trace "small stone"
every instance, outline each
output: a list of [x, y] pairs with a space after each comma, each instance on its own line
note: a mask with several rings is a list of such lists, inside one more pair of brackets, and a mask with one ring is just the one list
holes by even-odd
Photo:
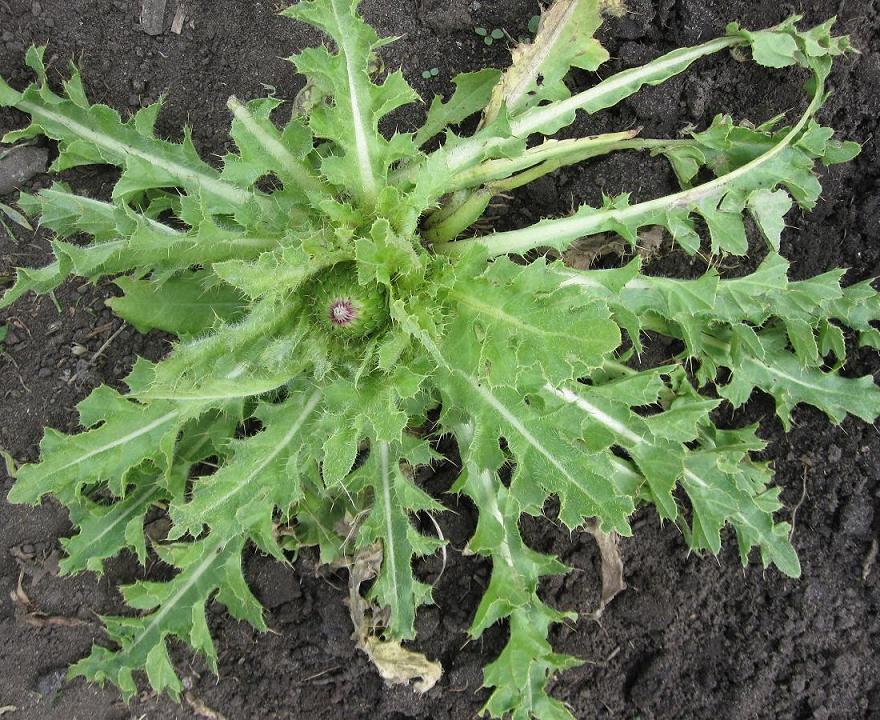
[[39, 693], [45, 696], [51, 696], [56, 694], [62, 688], [66, 674], [66, 669], [56, 669], [43, 674], [37, 681], [37, 689]]
[[2, 32], [2, 35], [0, 35], [0, 40], [5, 43], [12, 42], [14, 35], [9, 31], [7, 30]]
[[32, 14], [35, 16], [39, 16], [42, 12], [42, 8], [41, 3], [36, 0], [32, 4]]
[[19, 343], [21, 341], [15, 333], [10, 331], [8, 332], [4, 341], [6, 346], [11, 347]]
[[43, 378], [47, 378], [53, 374], [52, 368], [48, 367], [43, 367], [38, 372], [38, 377]]
[[162, 34], [164, 27], [164, 17], [166, 8], [167, 0], [143, 0], [140, 21], [143, 31], [150, 35], [156, 36]]
[[135, 94], [131, 94], [128, 99], [128, 104], [133, 107], [136, 107], [140, 105], [139, 97]]
[[835, 444], [830, 444], [828, 451], [828, 458], [829, 462], [837, 464], [841, 460], [842, 456], [842, 450]]
[[45, 171], [48, 163], [48, 151], [44, 148], [29, 146], [21, 146], [4, 156], [0, 161], [0, 195], [5, 195], [16, 189], [36, 175]]

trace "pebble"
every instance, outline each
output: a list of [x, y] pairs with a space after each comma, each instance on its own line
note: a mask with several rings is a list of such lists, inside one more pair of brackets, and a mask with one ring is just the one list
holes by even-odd
[[45, 696], [51, 696], [56, 694], [63, 686], [66, 674], [66, 669], [56, 669], [43, 674], [37, 681], [37, 689], [39, 693]]
[[24, 146], [16, 149], [5, 156], [0, 162], [0, 195], [8, 194], [39, 173], [45, 172], [48, 162], [48, 151], [44, 148], [29, 146]]
[[38, 372], [38, 377], [43, 378], [47, 378], [53, 374], [53, 369], [49, 367], [43, 367]]
[[842, 449], [835, 444], [830, 444], [828, 451], [828, 460], [832, 463], [837, 463], [841, 460], [842, 456]]
[[10, 331], [8, 332], [4, 341], [4, 344], [9, 347], [13, 346], [19, 343], [21, 341], [15, 333]]
[[42, 8], [41, 3], [36, 0], [32, 4], [32, 14], [35, 16], [39, 16], [42, 12]]

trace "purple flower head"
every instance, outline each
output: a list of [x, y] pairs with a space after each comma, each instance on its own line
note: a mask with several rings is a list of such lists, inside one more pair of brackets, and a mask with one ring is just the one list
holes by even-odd
[[341, 326], [347, 326], [356, 318], [357, 314], [356, 309], [350, 298], [340, 298], [333, 301], [330, 305], [328, 315], [330, 320], [334, 325]]

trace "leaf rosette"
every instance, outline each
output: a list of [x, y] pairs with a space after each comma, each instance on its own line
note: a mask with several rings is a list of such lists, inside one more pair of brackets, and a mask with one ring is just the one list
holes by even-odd
[[[630, 536], [629, 516], [644, 503], [680, 526], [691, 549], [719, 553], [725, 526], [734, 529], [743, 565], [756, 547], [763, 562], [795, 578], [801, 570], [768, 465], [754, 427], [718, 429], [713, 411], [723, 402], [738, 408], [758, 389], [771, 395], [784, 425], [797, 404], [812, 404], [838, 423], [850, 414], [871, 423], [880, 413], [880, 393], [872, 378], [842, 376], [848, 327], [860, 345], [879, 348], [880, 299], [869, 281], [843, 287], [841, 270], [794, 282], [779, 247], [787, 212], [819, 203], [818, 168], [854, 158], [859, 145], [839, 140], [816, 120], [833, 60], [850, 48], [827, 24], [801, 31], [797, 17], [756, 33], [730, 24], [724, 36], [611, 75], [579, 93], [565, 80], [571, 68], [599, 70], [609, 55], [594, 36], [612, 2], [558, 0], [545, 11], [533, 42], [514, 48], [511, 68], [460, 74], [450, 99], [434, 98], [418, 132], [380, 133], [383, 117], [418, 98], [401, 73], [375, 62], [386, 43], [359, 17], [355, 0], [304, 0], [281, 13], [322, 30], [332, 44], [302, 50], [290, 60], [307, 81], [288, 121], [278, 122], [280, 99], [228, 100], [235, 149], [216, 167], [201, 160], [187, 132], [180, 144], [156, 137], [157, 103], [125, 119], [109, 107], [91, 103], [73, 66], [59, 91], [49, 81], [42, 47], [26, 54], [37, 81], [20, 91], [0, 79], [0, 105], [29, 114], [32, 123], [3, 137], [8, 144], [44, 134], [59, 144], [53, 172], [90, 163], [121, 169], [110, 198], [85, 198], [60, 182], [18, 202], [51, 233], [54, 262], [40, 269], [20, 268], [0, 307], [54, 289], [68, 277], [111, 278], [122, 292], [111, 308], [140, 331], [159, 328], [179, 338], [168, 357], [156, 364], [139, 360], [126, 380], [127, 395], [101, 386], [78, 406], [81, 433], [45, 432], [39, 462], [21, 467], [9, 500], [34, 504], [50, 493], [68, 507], [76, 533], [65, 542], [64, 572], [101, 571], [104, 560], [128, 549], [144, 563], [153, 552], [177, 572], [167, 582], [140, 581], [122, 589], [136, 615], [104, 619], [113, 649], [98, 645], [72, 672], [134, 694], [141, 670], [155, 689], [177, 696], [183, 688], [167, 651], [170, 636], [186, 642], [218, 669], [204, 608], [213, 600], [261, 630], [266, 624], [242, 572], [242, 554], [250, 545], [285, 562], [299, 548], [316, 546], [323, 562], [356, 564], [380, 553], [366, 597], [359, 584], [369, 573], [359, 566], [351, 607], [372, 608], [377, 632], [360, 644], [395, 681], [408, 676], [388, 658], [413, 658], [398, 643], [414, 637], [417, 608], [431, 600], [431, 587], [414, 576], [413, 560], [439, 551], [444, 540], [416, 529], [415, 516], [442, 518], [444, 506], [418, 482], [416, 469], [439, 461], [434, 436], [446, 433], [457, 440], [462, 472], [451, 490], [469, 496], [480, 512], [468, 549], [492, 560], [492, 577], [470, 627], [473, 637], [506, 620], [510, 640], [485, 672], [487, 714], [560, 719], [571, 715], [547, 690], [551, 677], [578, 662], [552, 650], [550, 626], [573, 616], [541, 599], [539, 581], [568, 568], [524, 543], [519, 521], [557, 499], [559, 521], [571, 530]], [[807, 108], [788, 126], [780, 116], [755, 125], [719, 115], [706, 128], [676, 139], [646, 138], [631, 130], [584, 138], [553, 139], [581, 113], [593, 114], [684, 71], [701, 58], [735, 48], [761, 66], [809, 72]], [[681, 186], [676, 193], [633, 204], [626, 193], [514, 231], [483, 233], [491, 200], [565, 166], [617, 152], [646, 152], [666, 158]], [[637, 258], [608, 269], [577, 269], [563, 260], [574, 245], [613, 234], [635, 247], [644, 228], [661, 228], [687, 254], [764, 256], [754, 273], [729, 279], [711, 268], [694, 280], [648, 275]], [[143, 522], [157, 507], [169, 517], [168, 537], [147, 543]], [[660, 364], [639, 363], [641, 349], [659, 336], [676, 342]], [[460, 124], [480, 112], [474, 134], [462, 136]], [[747, 215], [761, 234], [763, 249], [749, 237]]]

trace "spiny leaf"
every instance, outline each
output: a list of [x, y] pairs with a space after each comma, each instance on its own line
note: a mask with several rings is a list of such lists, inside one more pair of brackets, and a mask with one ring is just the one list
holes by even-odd
[[332, 103], [316, 106], [308, 116], [309, 127], [316, 136], [333, 140], [340, 149], [340, 154], [326, 157], [322, 163], [322, 173], [335, 184], [343, 187], [370, 206], [375, 203], [382, 181], [393, 161], [415, 154], [411, 138], [399, 134], [389, 142], [378, 131], [378, 120], [393, 110], [416, 99], [416, 95], [399, 72], [391, 73], [380, 86], [370, 78], [370, 60], [372, 51], [385, 43], [356, 13], [358, 0], [303, 0], [281, 13], [309, 24], [327, 33], [335, 42], [338, 52], [333, 54], [327, 48], [308, 48], [292, 58], [297, 68]]
[[516, 45], [512, 52], [512, 64], [499, 81], [485, 110], [483, 121], [488, 124], [494, 120], [503, 106], [512, 117], [542, 102], [563, 100], [571, 95], [563, 80], [572, 66], [592, 71], [609, 58], [608, 53], [593, 36], [601, 24], [600, 0], [559, 0], [543, 12], [534, 41]]
[[777, 329], [758, 334], [758, 341], [763, 351], [764, 359], [746, 355], [735, 360], [731, 355], [731, 345], [719, 339], [707, 344], [707, 351], [716, 363], [733, 369], [731, 382], [719, 388], [719, 393], [736, 407], [745, 402], [756, 387], [775, 397], [777, 413], [785, 428], [789, 430], [791, 410], [799, 403], [809, 404], [821, 410], [835, 423], [841, 423], [848, 413], [872, 423], [880, 413], [880, 391], [869, 374], [856, 379], [845, 378], [834, 372], [825, 372], [816, 368], [805, 367], [795, 354], [785, 349], [786, 336]]
[[450, 406], [469, 407], [478, 432], [506, 440], [516, 464], [511, 490], [523, 508], [541, 509], [548, 494], [557, 494], [560, 500], [560, 519], [570, 528], [578, 527], [586, 518], [598, 517], [606, 529], [629, 535], [630, 531], [626, 518], [633, 510], [632, 498], [619, 496], [609, 478], [612, 473], [608, 458], [600, 454], [588, 453], [576, 446], [570, 434], [572, 430], [551, 413], [542, 413], [532, 404], [526, 403], [519, 392], [507, 385], [492, 385], [465, 366], [459, 365], [460, 352], [444, 354], [445, 364], [450, 370], [440, 391]]
[[243, 300], [240, 294], [227, 286], [216, 284], [208, 287], [209, 274], [203, 271], [174, 277], [159, 285], [127, 277], [118, 278], [114, 283], [125, 293], [122, 297], [109, 299], [107, 303], [118, 315], [143, 333], [155, 328], [183, 337], [196, 335], [212, 327], [218, 321], [233, 322], [243, 313]]
[[17, 482], [8, 495], [11, 502], [36, 504], [44, 494], [51, 492], [69, 503], [83, 485], [109, 480], [116, 494], [122, 495], [127, 474], [146, 459], [152, 459], [161, 468], [169, 462], [174, 440], [180, 427], [195, 408], [182, 408], [170, 402], [155, 402], [143, 405], [129, 400], [106, 386], [100, 386], [78, 406], [81, 424], [89, 429], [76, 435], [64, 435], [51, 429], [47, 430], [40, 446], [42, 460], [38, 463], [21, 467], [17, 475]]
[[306, 466], [309, 457], [316, 457], [309, 441], [309, 423], [321, 399], [321, 391], [297, 392], [280, 405], [263, 405], [253, 415], [263, 423], [263, 430], [252, 437], [231, 442], [229, 459], [216, 473], [199, 479], [195, 484], [191, 500], [172, 509], [171, 516], [173, 524], [170, 539], [178, 539], [187, 533], [197, 536], [206, 526], [219, 537], [234, 537], [249, 533], [261, 548], [283, 560], [283, 555], [272, 537], [272, 522], [276, 507], [285, 512], [302, 496], [298, 475], [299, 462]]
[[[26, 54], [38, 82], [20, 92], [0, 79], [0, 104], [30, 113], [33, 123], [7, 140], [45, 134], [59, 142], [55, 170], [86, 164], [114, 164], [122, 170], [109, 202], [75, 195], [61, 183], [19, 202], [51, 232], [55, 262], [38, 270], [23, 269], [0, 302], [5, 307], [27, 291], [49, 292], [73, 273], [94, 280], [111, 277], [126, 293], [110, 304], [139, 329], [162, 328], [181, 338], [158, 364], [139, 359], [126, 381], [128, 396], [100, 387], [79, 408], [84, 431], [67, 436], [48, 430], [39, 463], [21, 468], [10, 499], [34, 503], [50, 491], [68, 507], [77, 534], [65, 542], [64, 571], [100, 570], [104, 560], [128, 549], [144, 564], [152, 552], [177, 572], [169, 582], [140, 582], [124, 589], [125, 601], [143, 616], [104, 619], [115, 650], [99, 646], [72, 671], [133, 694], [141, 670], [154, 688], [178, 696], [183, 686], [170, 660], [167, 638], [183, 639], [216, 670], [217, 659], [204, 610], [213, 598], [260, 630], [263, 616], [241, 573], [241, 553], [248, 543], [286, 563], [286, 554], [315, 544], [324, 562], [339, 562], [361, 550], [381, 551], [381, 568], [364, 603], [392, 648], [414, 635], [414, 615], [432, 591], [413, 574], [413, 559], [437, 551], [443, 540], [418, 532], [415, 518], [444, 510], [420, 485], [416, 470], [439, 459], [424, 433], [446, 433], [458, 441], [463, 473], [452, 489], [469, 495], [480, 514], [467, 548], [492, 560], [492, 576], [470, 627], [473, 637], [506, 620], [510, 639], [484, 676], [491, 693], [483, 712], [521, 720], [570, 720], [568, 709], [547, 692], [553, 677], [577, 662], [552, 650], [549, 629], [574, 615], [551, 607], [538, 593], [542, 578], [567, 571], [558, 559], [527, 547], [518, 529], [523, 514], [541, 515], [551, 496], [559, 501], [559, 520], [573, 532], [587, 523], [627, 535], [635, 504], [654, 504], [660, 517], [677, 521], [690, 548], [718, 553], [725, 524], [735, 530], [743, 563], [756, 545], [764, 561], [795, 577], [800, 570], [767, 465], [751, 457], [764, 449], [753, 429], [718, 430], [712, 414], [722, 401], [739, 406], [758, 388], [772, 395], [784, 424], [796, 403], [811, 403], [839, 422], [848, 412], [870, 422], [880, 413], [880, 393], [872, 378], [848, 379], [838, 373], [846, 358], [846, 325], [864, 346], [880, 347], [880, 297], [869, 281], [843, 288], [841, 269], [794, 282], [779, 251], [787, 211], [819, 202], [816, 166], [848, 161], [860, 150], [816, 122], [832, 60], [849, 47], [827, 24], [800, 32], [794, 19], [755, 33], [731, 24], [724, 37], [670, 53], [571, 95], [564, 78], [571, 67], [593, 69], [607, 56], [594, 37], [605, 0], [557, 0], [546, 12], [533, 44], [517, 48], [509, 72], [484, 71], [460, 76], [448, 102], [434, 98], [425, 126], [415, 133], [388, 132], [389, 113], [416, 98], [399, 71], [386, 73], [377, 53], [386, 43], [357, 14], [357, 0], [305, 0], [283, 12], [323, 30], [333, 45], [303, 50], [292, 61], [307, 77], [285, 125], [276, 124], [279, 99], [230, 100], [232, 151], [217, 169], [199, 158], [186, 127], [180, 144], [156, 137], [159, 102], [125, 120], [107, 106], [91, 105], [75, 67], [58, 93], [49, 87], [41, 47]], [[635, 130], [529, 143], [571, 123], [580, 109], [591, 114], [681, 72], [700, 58], [732, 48], [750, 49], [757, 64], [807, 69], [810, 103], [789, 128], [777, 117], [756, 126], [719, 115], [706, 129], [675, 140], [639, 138]], [[650, 151], [668, 159], [682, 191], [633, 205], [626, 193], [528, 228], [458, 240], [491, 206], [491, 200], [565, 165], [624, 150]], [[530, 251], [565, 248], [580, 236], [612, 232], [636, 245], [642, 227], [662, 226], [687, 253], [712, 252], [742, 255], [748, 251], [747, 210], [772, 251], [755, 271], [730, 280], [714, 269], [689, 280], [643, 275], [638, 259], [615, 269], [577, 272]], [[144, 523], [163, 510], [171, 520], [170, 541], [147, 540]], [[483, 121], [471, 138], [454, 126], [486, 106]], [[636, 352], [660, 363], [635, 370], [626, 364]], [[641, 353], [658, 335], [674, 341], [656, 353]], [[426, 155], [418, 149], [445, 129], [440, 148]]]
[[414, 484], [412, 478], [406, 476], [400, 465], [402, 452], [400, 446], [379, 442], [372, 449], [369, 461], [363, 473], [370, 477], [373, 494], [373, 508], [358, 533], [358, 546], [365, 547], [380, 539], [384, 548], [382, 568], [369, 594], [382, 606], [389, 608], [391, 615], [388, 629], [393, 637], [409, 639], [415, 636], [414, 622], [417, 606], [431, 601], [431, 588], [414, 578], [411, 563], [414, 555], [422, 556], [434, 552], [442, 543], [419, 533], [411, 523], [409, 514], [414, 512], [443, 510], [442, 506]]
[[166, 558], [181, 571], [169, 582], [153, 582], [141, 581], [122, 589], [126, 602], [134, 608], [153, 611], [141, 617], [103, 617], [109, 637], [120, 646], [117, 651], [95, 645], [90, 655], [77, 663], [70, 670], [71, 677], [83, 676], [102, 684], [108, 680], [117, 685], [125, 698], [130, 698], [137, 690], [133, 673], [144, 670], [156, 691], [166, 690], [177, 699], [182, 689], [182, 684], [173, 668], [167, 651], [166, 638], [172, 635], [189, 642], [204, 656], [216, 671], [216, 652], [208, 634], [205, 613], [207, 603], [213, 596], [225, 606], [235, 618], [247, 620], [260, 630], [266, 629], [260, 606], [248, 589], [242, 574], [241, 561], [242, 541], [234, 539], [227, 541], [211, 536], [183, 547], [166, 549]]
[[791, 527], [786, 523], [774, 523], [773, 513], [781, 508], [778, 488], [767, 488], [771, 475], [767, 465], [749, 460], [745, 449], [759, 450], [764, 446], [754, 435], [754, 427], [738, 431], [710, 431], [699, 450], [688, 455], [682, 483], [691, 503], [692, 517], [690, 528], [686, 525], [688, 544], [695, 549], [707, 549], [717, 555], [721, 546], [720, 530], [727, 522], [736, 529], [742, 563], [747, 566], [750, 549], [755, 546], [760, 548], [763, 563], [765, 567], [773, 563], [789, 577], [800, 577], [800, 564], [790, 541]]
[[463, 272], [449, 295], [456, 305], [454, 319], [449, 329], [450, 352], [457, 356], [457, 362], [473, 373], [484, 373], [492, 384], [509, 382], [523, 388], [531, 384], [543, 385], [542, 377], [567, 378], [584, 376], [591, 368], [601, 366], [603, 357], [613, 351], [620, 343], [620, 331], [610, 319], [607, 306], [572, 288], [561, 288], [541, 261], [523, 267], [503, 259], [494, 263], [479, 276], [470, 279]]
[[425, 122], [414, 136], [414, 143], [420, 147], [447, 127], [459, 123], [485, 108], [494, 88], [502, 73], [494, 69], [488, 68], [470, 73], [462, 73], [454, 77], [452, 81], [456, 88], [452, 96], [444, 103], [440, 97], [435, 95], [428, 112]]
[[[128, 199], [154, 188], [179, 187], [189, 192], [204, 195], [213, 209], [225, 209], [230, 205], [245, 203], [249, 198], [248, 192], [220, 179], [219, 173], [200, 159], [187, 133], [182, 145], [155, 138], [152, 125], [158, 106], [143, 109], [128, 122], [123, 122], [116, 111], [104, 105], [82, 104], [82, 96], [59, 96], [48, 87], [42, 60], [45, 47], [29, 53], [28, 64], [38, 74], [39, 84], [32, 84], [20, 94], [4, 94], [4, 106], [10, 105], [30, 115], [33, 121], [27, 129], [7, 133], [2, 142], [13, 142], [19, 139], [45, 135], [59, 141], [59, 155], [51, 168], [56, 171], [86, 164], [115, 164], [124, 170], [114, 190], [114, 198]], [[77, 74], [65, 90], [80, 86]]]
[[129, 546], [134, 548], [143, 563], [146, 553], [144, 530], [145, 515], [154, 502], [164, 496], [163, 489], [149, 473], [132, 472], [128, 479], [138, 478], [133, 488], [128, 490], [124, 498], [109, 505], [84, 498], [71, 510], [71, 520], [78, 528], [78, 533], [71, 538], [61, 541], [67, 556], [60, 561], [60, 570], [65, 573], [89, 570], [100, 573], [103, 568], [102, 560], [114, 556], [122, 549]]

